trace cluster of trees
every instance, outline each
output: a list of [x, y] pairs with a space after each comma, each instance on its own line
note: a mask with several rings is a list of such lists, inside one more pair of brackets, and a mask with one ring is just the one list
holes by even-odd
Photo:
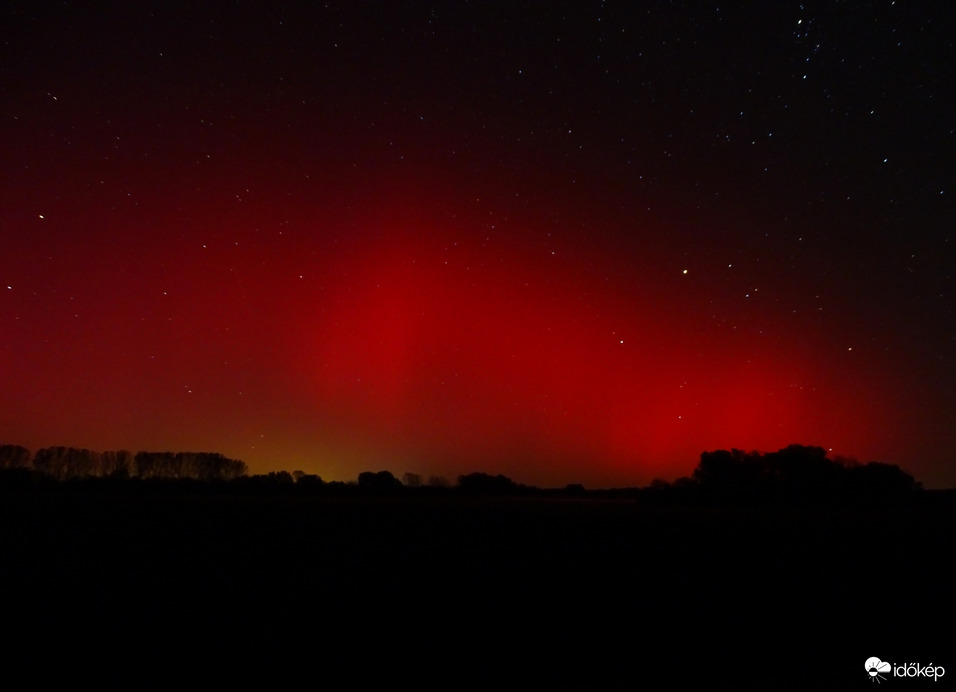
[[791, 445], [778, 451], [769, 453], [747, 452], [738, 449], [703, 452], [691, 479], [681, 479], [672, 484], [658, 482], [650, 487], [659, 491], [698, 496], [706, 500], [713, 499], [737, 502], [771, 502], [784, 500], [840, 501], [866, 498], [903, 499], [921, 489], [921, 484], [897, 466], [878, 462], [861, 463], [850, 459], [829, 459], [825, 449], [813, 446]]
[[231, 480], [246, 475], [247, 468], [244, 462], [227, 458], [219, 453], [195, 452], [132, 452], [125, 450], [103, 452], [59, 446], [40, 449], [31, 457], [29, 449], [16, 445], [0, 445], [0, 470], [21, 469], [33, 470], [56, 480], [83, 478], [130, 478], [191, 479], [204, 481], [219, 480]]

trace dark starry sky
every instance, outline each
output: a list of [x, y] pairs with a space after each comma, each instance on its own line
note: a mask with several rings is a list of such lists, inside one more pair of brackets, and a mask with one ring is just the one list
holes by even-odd
[[536, 484], [630, 485], [689, 474], [702, 450], [730, 447], [771, 450], [793, 443], [821, 445], [838, 455], [897, 463], [929, 486], [956, 485], [956, 330], [954, 326], [954, 8], [939, 2], [624, 3], [594, 2], [415, 2], [3, 3], [0, 14], [0, 441], [36, 448], [56, 444], [100, 449], [219, 451], [248, 462], [253, 472], [297, 468], [334, 480], [381, 468], [450, 477], [479, 469]]

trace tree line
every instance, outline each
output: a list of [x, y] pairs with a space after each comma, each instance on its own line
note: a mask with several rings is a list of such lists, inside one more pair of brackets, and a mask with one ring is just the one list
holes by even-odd
[[100, 452], [63, 446], [43, 448], [32, 455], [28, 449], [15, 445], [0, 445], [0, 480], [29, 477], [55, 481], [126, 480], [209, 483], [243, 492], [308, 495], [314, 494], [387, 496], [391, 495], [428, 496], [452, 494], [468, 496], [540, 496], [586, 498], [634, 498], [649, 502], [704, 503], [723, 502], [743, 504], [809, 501], [827, 503], [875, 499], [904, 500], [915, 496], [923, 488], [913, 477], [895, 465], [873, 462], [862, 464], [854, 460], [829, 458], [824, 448], [796, 444], [771, 453], [733, 449], [703, 452], [691, 476], [671, 482], [656, 479], [648, 487], [589, 490], [579, 483], [559, 488], [544, 489], [520, 484], [505, 476], [476, 472], [458, 476], [454, 485], [443, 477], [405, 473], [400, 480], [388, 471], [362, 471], [354, 482], [324, 481], [319, 475], [300, 472], [277, 471], [249, 476], [246, 464], [217, 453], [199, 452], [142, 452], [116, 451]]
[[87, 449], [59, 446], [43, 448], [32, 455], [27, 448], [17, 445], [0, 445], [0, 470], [31, 470], [58, 481], [82, 478], [143, 479], [191, 479], [200, 481], [231, 480], [247, 475], [248, 469], [244, 462], [228, 458], [219, 453], [201, 452], [131, 452], [127, 450], [101, 452]]

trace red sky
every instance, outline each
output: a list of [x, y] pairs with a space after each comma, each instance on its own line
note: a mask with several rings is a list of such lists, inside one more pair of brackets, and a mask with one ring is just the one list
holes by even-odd
[[[248, 217], [201, 196], [175, 213], [190, 223], [138, 239], [97, 225], [104, 212], [97, 206], [84, 214], [54, 209], [29, 221], [38, 248], [24, 247], [5, 298], [9, 311], [6, 390], [18, 404], [7, 413], [6, 438], [37, 447], [55, 443], [97, 448], [216, 450], [247, 461], [254, 471], [300, 468], [330, 478], [352, 478], [361, 470], [381, 468], [449, 476], [480, 469], [537, 484], [622, 485], [689, 474], [700, 451], [720, 448], [777, 449], [797, 440], [866, 459], [904, 453], [908, 430], [894, 413], [905, 390], [890, 388], [896, 362], [865, 352], [852, 337], [827, 335], [825, 319], [778, 309], [785, 288], [770, 302], [741, 279], [737, 301], [713, 292], [715, 280], [747, 269], [697, 261], [663, 263], [637, 240], [623, 258], [598, 238], [562, 238], [548, 227], [535, 229], [533, 215], [488, 224], [481, 199], [462, 199], [429, 181], [387, 187], [345, 218], [308, 199], [286, 209], [290, 221], [263, 231], [253, 196]], [[662, 231], [648, 226], [633, 233], [653, 239]], [[48, 254], [59, 236], [70, 252]]]
[[[826, 446], [839, 455], [896, 463], [930, 486], [956, 484], [951, 222], [951, 108], [933, 68], [939, 54], [908, 54], [893, 43], [919, 25], [878, 23], [862, 45], [838, 16], [797, 18], [780, 9], [749, 17], [752, 42], [709, 15], [663, 10], [649, 19], [626, 11], [605, 15], [494, 13], [380, 8], [373, 21], [347, 6], [280, 11], [252, 5], [250, 10], [35, 14], [26, 6], [8, 12], [2, 67], [0, 242], [0, 441], [37, 448], [58, 444], [96, 449], [216, 451], [246, 461], [253, 472], [299, 469], [342, 481], [378, 469], [449, 477], [480, 470], [539, 485], [623, 486], [690, 474], [701, 451], [723, 448], [774, 450], [792, 443]], [[885, 53], [925, 71], [919, 83], [865, 61]], [[830, 21], [829, 42], [816, 46], [809, 32]]]

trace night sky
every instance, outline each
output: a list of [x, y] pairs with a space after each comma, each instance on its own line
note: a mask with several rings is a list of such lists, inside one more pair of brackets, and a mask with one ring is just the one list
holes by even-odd
[[4, 2], [0, 16], [0, 442], [36, 448], [60, 444], [101, 450], [216, 451], [247, 462], [252, 473], [295, 469], [347, 481], [365, 469], [447, 476], [480, 470], [536, 485], [624, 486], [689, 475], [704, 449], [773, 450], [794, 443], [820, 445], [840, 456], [898, 464], [929, 487], [956, 486], [956, 341], [954, 289], [956, 9], [948, 2], [581, 2]]

